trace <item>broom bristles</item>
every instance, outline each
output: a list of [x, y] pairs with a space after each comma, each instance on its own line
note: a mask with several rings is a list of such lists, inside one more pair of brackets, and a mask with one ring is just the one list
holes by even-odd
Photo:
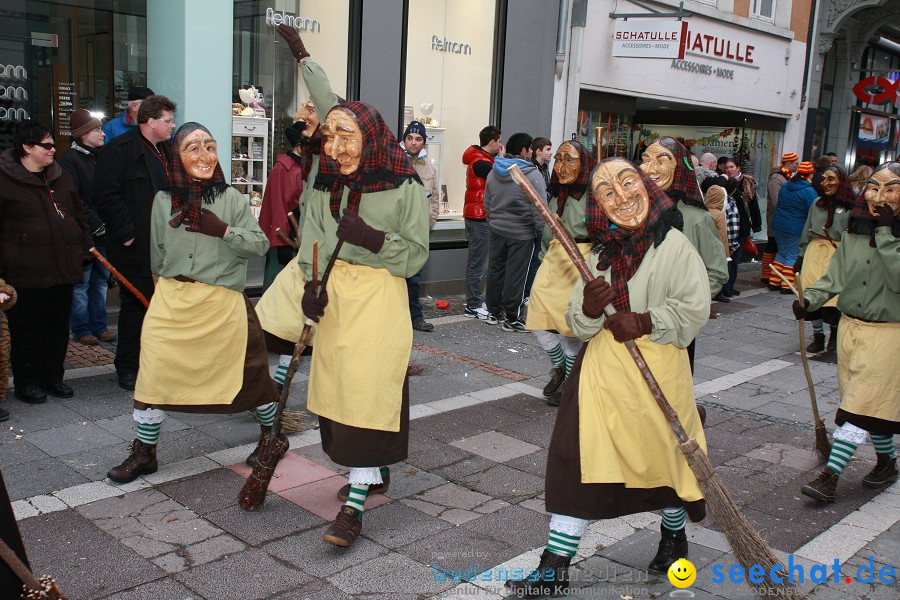
[[285, 441], [277, 437], [265, 435], [256, 462], [250, 475], [239, 493], [239, 506], [245, 510], [258, 510], [264, 503], [269, 483], [280, 459], [287, 451], [288, 445]]
[[820, 420], [816, 422], [815, 429], [815, 438], [816, 436], [815, 450], [821, 461], [824, 462], [828, 460], [831, 452], [832, 446], [828, 439], [827, 431], [823, 422]]

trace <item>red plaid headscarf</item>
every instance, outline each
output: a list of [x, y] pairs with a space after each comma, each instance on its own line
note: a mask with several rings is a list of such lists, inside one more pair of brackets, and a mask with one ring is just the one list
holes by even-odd
[[627, 283], [634, 275], [651, 245], [658, 246], [672, 227], [682, 229], [683, 221], [674, 201], [654, 183], [649, 178], [645, 173], [623, 158], [609, 158], [600, 163], [619, 161], [635, 169], [640, 176], [648, 195], [649, 209], [647, 218], [640, 228], [633, 230], [628, 230], [611, 223], [595, 198], [591, 188], [586, 209], [586, 223], [589, 236], [596, 241], [593, 250], [598, 256], [598, 268], [602, 270], [611, 269], [611, 285], [616, 294], [613, 304], [618, 311], [631, 311]]
[[856, 198], [848, 177], [839, 167], [834, 166], [824, 169], [827, 171], [831, 171], [837, 174], [839, 179], [839, 184], [837, 192], [834, 196], [821, 195], [818, 199], [815, 206], [827, 211], [827, 219], [824, 227], [827, 230], [833, 223], [835, 209], [839, 206], [847, 210], [851, 210], [854, 206]]
[[680, 200], [686, 204], [708, 212], [699, 188], [689, 154], [685, 146], [672, 137], [664, 136], [655, 141], [674, 154], [675, 160], [675, 170], [671, 186], [665, 193], [676, 202]]
[[322, 152], [319, 169], [314, 188], [330, 192], [330, 211], [335, 220], [340, 220], [340, 206], [344, 186], [350, 189], [347, 211], [357, 212], [362, 194], [395, 189], [408, 180], [421, 181], [393, 134], [384, 122], [379, 112], [366, 103], [354, 101], [340, 103], [329, 111], [343, 110], [355, 117], [362, 133], [362, 151], [358, 169], [350, 175], [341, 175], [339, 163]]
[[[875, 248], [875, 218], [871, 213], [869, 209], [868, 204], [864, 197], [865, 193], [865, 188], [857, 199], [852, 211], [848, 229], [848, 233], [859, 235], [865, 235], [869, 237], [869, 246]], [[873, 174], [882, 170], [888, 169], [898, 177], [900, 177], [900, 162], [887, 162], [875, 168]], [[895, 237], [900, 237], [900, 214], [895, 214], [892, 226], [892, 232]]]
[[557, 173], [553, 170], [548, 188], [548, 193], [557, 198], [558, 203], [557, 212], [558, 216], [562, 217], [567, 197], [576, 200], [580, 200], [588, 188], [590, 181], [590, 176], [596, 164], [595, 160], [592, 154], [586, 150], [582, 144], [574, 140], [568, 140], [564, 143], [570, 143], [579, 153], [581, 168], [574, 182], [570, 184], [562, 184], [559, 180]]
[[189, 122], [182, 125], [177, 131], [175, 135], [171, 153], [168, 159], [167, 171], [167, 188], [171, 197], [171, 214], [175, 216], [170, 219], [169, 225], [174, 228], [178, 228], [185, 220], [189, 228], [195, 229], [199, 226], [202, 203], [210, 204], [229, 186], [225, 180], [221, 165], [217, 162], [211, 179], [199, 181], [192, 178], [186, 171], [180, 156], [180, 145], [186, 136], [199, 129], [212, 136], [207, 128], [197, 122]]

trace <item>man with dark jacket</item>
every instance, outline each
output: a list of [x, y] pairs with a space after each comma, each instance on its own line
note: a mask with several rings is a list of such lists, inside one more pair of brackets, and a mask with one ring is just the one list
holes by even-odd
[[[150, 266], [150, 225], [151, 209], [156, 192], [166, 185], [169, 139], [175, 127], [174, 112], [177, 106], [165, 96], [153, 95], [143, 101], [138, 112], [138, 127], [123, 134], [107, 144], [99, 156], [95, 170], [93, 206], [107, 226], [107, 249], [110, 261], [145, 297], [150, 298], [154, 289]], [[146, 311], [140, 301], [123, 286], [120, 290], [119, 339], [115, 361], [120, 388], [134, 390], [139, 363], [141, 325]]]

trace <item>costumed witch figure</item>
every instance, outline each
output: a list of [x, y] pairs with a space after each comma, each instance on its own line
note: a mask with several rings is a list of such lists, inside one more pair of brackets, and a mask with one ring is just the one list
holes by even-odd
[[[710, 296], [706, 270], [698, 253], [678, 229], [682, 218], [674, 203], [648, 177], [623, 158], [602, 160], [592, 176], [587, 209], [587, 234], [596, 243], [587, 264], [597, 278], [590, 283], [577, 282], [570, 298], [567, 320], [574, 333], [585, 342], [564, 389], [548, 452], [545, 488], [547, 512], [551, 513], [549, 540], [536, 571], [524, 579], [506, 583], [522, 597], [558, 593], [568, 582], [568, 567], [590, 520], [615, 518], [622, 515], [662, 509], [661, 542], [648, 570], [663, 574], [676, 559], [688, 556], [685, 520], [698, 521], [705, 517], [705, 504], [696, 478], [678, 447], [675, 436], [623, 342], [634, 340], [686, 431], [705, 450], [705, 439], [696, 406], [686, 347], [708, 320]], [[603, 308], [611, 302], [619, 313], [605, 318]]]
[[[535, 276], [527, 314], [526, 329], [533, 331], [541, 347], [548, 353], [552, 363], [551, 380], [542, 390], [550, 406], [559, 406], [563, 385], [570, 373], [581, 344], [566, 322], [565, 314], [572, 289], [579, 278], [579, 273], [558, 240], [552, 238], [552, 231], [547, 224], [542, 235], [541, 264]], [[579, 246], [583, 254], [587, 254], [591, 248], [584, 216], [590, 175], [596, 163], [592, 155], [578, 142], [573, 140], [560, 145], [555, 156], [552, 176], [548, 192], [551, 196], [550, 210], [556, 212], [562, 224]]]
[[236, 413], [254, 408], [262, 429], [260, 444], [270, 433], [275, 414], [278, 394], [268, 372], [268, 362], [262, 331], [252, 306], [244, 293], [248, 259], [264, 256], [269, 245], [244, 196], [226, 183], [218, 160], [216, 142], [204, 126], [191, 122], [180, 127], [174, 138], [174, 150], [168, 164], [167, 190], [156, 193], [151, 214], [151, 268], [159, 278], [142, 328], [140, 367], [135, 389], [134, 416], [137, 432], [129, 457], [107, 474], [112, 481], [126, 483], [157, 470], [156, 448], [165, 411], [200, 413]]
[[[803, 289], [811, 287], [824, 275], [840, 241], [849, 224], [850, 217], [856, 198], [848, 177], [839, 167], [829, 167], [824, 170], [821, 186], [825, 193], [810, 207], [799, 242], [799, 255], [793, 266], [795, 277], [800, 273], [800, 279]], [[837, 297], [833, 297], [818, 310], [807, 313], [805, 319], [812, 322], [813, 330], [813, 340], [807, 347], [807, 352], [837, 351], [837, 330], [841, 312], [837, 308]], [[823, 321], [830, 325], [830, 333], [826, 346]]]
[[[724, 249], [714, 221], [703, 199], [690, 163], [687, 150], [680, 142], [670, 137], [661, 137], [646, 148], [641, 157], [643, 162], [640, 166], [650, 179], [676, 203], [683, 220], [683, 233], [700, 255], [705, 267], [711, 297], [715, 297], [728, 279], [727, 262]], [[694, 360], [695, 340], [691, 340], [687, 348], [692, 372]]]
[[[421, 181], [379, 113], [362, 102], [344, 102], [329, 111], [323, 125], [323, 153], [313, 191], [308, 199], [299, 260], [308, 281], [302, 301], [303, 313], [318, 324], [309, 377], [307, 409], [319, 416], [323, 451], [336, 463], [350, 468], [348, 485], [338, 491], [338, 498], [346, 502], [322, 538], [337, 546], [351, 547], [361, 530], [365, 500], [370, 493], [383, 493], [389, 485], [388, 465], [408, 457], [409, 405], [407, 370], [413, 340], [405, 279], [417, 273], [427, 261], [429, 245], [429, 204]], [[312, 275], [313, 242], [319, 241], [319, 274], [323, 272], [339, 240], [344, 242], [325, 289], [317, 297]]]
[[900, 346], [900, 181], [900, 162], [888, 162], [876, 168], [852, 211], [848, 227], [822, 278], [803, 292], [806, 309], [796, 300], [792, 308], [797, 319], [805, 318], [810, 312], [817, 310], [838, 294], [837, 308], [842, 314], [837, 342], [840, 406], [836, 413], [832, 449], [826, 467], [819, 476], [801, 489], [803, 494], [823, 502], [835, 501], [839, 477], [858, 447], [870, 437], [876, 450], [877, 464], [862, 480], [863, 487], [882, 489], [898, 479], [897, 459], [893, 436], [900, 433], [900, 372], [896, 367], [897, 350]]

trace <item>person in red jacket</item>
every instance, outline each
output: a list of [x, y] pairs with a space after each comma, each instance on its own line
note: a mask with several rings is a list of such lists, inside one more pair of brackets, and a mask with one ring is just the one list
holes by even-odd
[[482, 289], [482, 281], [488, 263], [490, 232], [487, 222], [483, 199], [487, 176], [493, 167], [494, 157], [503, 151], [500, 128], [488, 125], [479, 132], [479, 145], [472, 145], [463, 152], [462, 161], [466, 166], [466, 188], [463, 215], [465, 220], [466, 235], [468, 244], [468, 255], [466, 273], [467, 296], [464, 316], [485, 320], [490, 316], [484, 305], [484, 295]]

